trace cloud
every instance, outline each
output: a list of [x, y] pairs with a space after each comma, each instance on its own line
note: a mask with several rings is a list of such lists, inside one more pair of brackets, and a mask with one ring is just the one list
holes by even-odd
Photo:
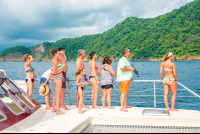
[[122, 21], [123, 20], [128, 17], [135, 16], [142, 18], [150, 18], [158, 16], [166, 13], [171, 11], [176, 8], [179, 8], [185, 4], [194, 0], [126, 0], [42, 0], [38, 1], [34, 0], [0, 0], [0, 50], [13, 46], [21, 45], [28, 46], [32, 46], [36, 45], [45, 41], [55, 41], [63, 38], [74, 37], [79, 37], [83, 35], [89, 35], [99, 33], [106, 31]]

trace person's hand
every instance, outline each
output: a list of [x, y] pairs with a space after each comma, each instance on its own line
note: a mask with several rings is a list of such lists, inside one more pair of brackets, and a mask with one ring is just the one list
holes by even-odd
[[135, 71], [135, 68], [131, 68], [131, 71]]
[[40, 82], [40, 79], [36, 78], [37, 81]]
[[47, 85], [46, 81], [43, 85], [43, 86], [47, 86]]
[[61, 71], [65, 66], [65, 64], [62, 64]]
[[160, 79], [161, 82], [163, 82], [163, 79]]
[[97, 84], [100, 84], [100, 81], [98, 79]]
[[178, 81], [179, 80], [175, 80], [177, 84]]
[[88, 82], [85, 82], [86, 87], [88, 84]]
[[135, 79], [131, 78], [131, 82], [135, 81], [133, 80]]
[[66, 81], [69, 83], [71, 81], [67, 78], [66, 77]]
[[88, 82], [88, 80], [85, 76], [85, 81]]

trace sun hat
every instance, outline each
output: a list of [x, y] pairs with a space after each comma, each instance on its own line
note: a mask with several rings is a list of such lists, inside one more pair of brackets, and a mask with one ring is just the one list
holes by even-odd
[[49, 87], [48, 86], [44, 86], [42, 83], [39, 90], [39, 92], [42, 96], [46, 96], [49, 92]]

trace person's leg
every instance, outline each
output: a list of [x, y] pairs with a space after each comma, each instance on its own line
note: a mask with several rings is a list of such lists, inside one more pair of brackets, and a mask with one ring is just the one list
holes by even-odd
[[89, 108], [89, 107], [85, 105], [84, 100], [85, 89], [83, 89], [83, 94], [82, 92], [83, 99], [82, 104], [82, 108]]
[[126, 93], [125, 96], [125, 100], [124, 104], [126, 108], [132, 108], [132, 106], [129, 106], [127, 103], [127, 94], [129, 93]]
[[176, 81], [174, 80], [172, 80], [170, 84], [170, 88], [172, 93], [171, 104], [171, 111], [180, 111], [176, 109], [175, 108], [175, 104], [177, 93], [177, 88]]
[[121, 93], [120, 101], [121, 103], [121, 107], [120, 111], [127, 112], [129, 112], [125, 109], [124, 102], [125, 98], [125, 94], [123, 93]]
[[76, 108], [80, 107], [79, 106], [79, 94], [77, 89], [76, 96]]
[[[56, 112], [56, 107], [55, 109], [56, 101], [56, 95], [54, 94], [52, 107], [52, 112]], [[56, 90], [55, 91], [56, 93]]]
[[32, 81], [27, 81], [28, 93], [28, 94], [32, 99], [33, 91], [33, 85]]
[[107, 98], [108, 108], [109, 109], [113, 109], [115, 108], [111, 106], [111, 96], [113, 88], [108, 88], [110, 89], [106, 89]]
[[62, 86], [62, 80], [55, 79], [54, 81], [55, 85], [55, 94], [56, 108], [56, 114], [59, 114], [57, 115], [62, 114], [66, 114], [62, 112], [61, 112], [59, 108], [60, 102], [60, 97]]
[[106, 89], [104, 87], [102, 90], [102, 99], [101, 97], [102, 103], [102, 108], [107, 108], [105, 104], [106, 100]]
[[69, 110], [66, 106], [64, 102], [64, 100], [66, 88], [62, 88], [61, 91], [61, 106], [59, 106], [65, 110]]
[[92, 82], [90, 78], [89, 82], [91, 83], [92, 94], [91, 95], [92, 107], [93, 109], [94, 107], [94, 93], [93, 80]]
[[83, 92], [81, 88], [78, 88], [78, 92], [80, 97], [79, 102], [79, 106], [78, 113], [82, 114], [83, 113], [85, 112], [82, 110], [82, 107], [83, 95], [82, 96]]
[[[50, 96], [51, 90], [49, 90], [49, 93], [45, 96], [46, 108], [48, 110], [50, 110], [52, 106], [50, 102]], [[48, 84], [47, 83], [47, 87], [50, 89]]]
[[97, 106], [97, 99], [98, 95], [99, 85], [95, 79], [96, 78], [91, 78], [90, 80], [92, 87], [93, 92], [92, 90], [93, 94], [92, 92], [93, 104], [93, 108], [96, 109], [100, 109], [100, 106]]
[[169, 90], [169, 86], [167, 84], [163, 84], [164, 90], [164, 102], [167, 110], [171, 110], [169, 106], [168, 101]]

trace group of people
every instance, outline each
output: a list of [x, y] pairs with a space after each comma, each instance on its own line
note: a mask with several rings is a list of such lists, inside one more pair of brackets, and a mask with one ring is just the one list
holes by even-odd
[[[131, 53], [129, 49], [125, 48], [123, 51], [123, 58], [122, 56], [118, 63], [117, 74], [116, 74], [111, 64], [112, 62], [111, 57], [104, 57], [102, 61], [102, 65], [100, 69], [96, 63], [97, 55], [95, 51], [89, 53], [90, 58], [89, 65], [90, 75], [89, 80], [86, 76], [86, 71], [85, 66], [83, 60], [86, 55], [83, 49], [78, 50], [79, 57], [76, 61], [76, 67], [77, 69], [75, 73], [76, 79], [77, 90], [76, 97], [76, 106], [78, 109], [78, 113], [82, 114], [82, 113], [86, 112], [82, 108], [90, 108], [84, 104], [84, 97], [85, 89], [89, 82], [91, 83], [92, 95], [91, 93], [92, 108], [96, 109], [100, 109], [101, 107], [97, 105], [97, 100], [99, 88], [99, 85], [101, 85], [102, 91], [102, 97], [101, 99], [102, 103], [102, 108], [115, 109], [111, 105], [111, 96], [113, 88], [113, 76], [116, 77], [118, 82], [120, 82], [120, 90], [121, 94], [120, 98], [121, 106], [120, 110], [123, 112], [128, 112], [127, 108], [132, 108], [127, 103], [127, 94], [129, 89], [130, 83], [134, 81], [133, 77], [133, 73], [135, 69], [131, 64], [128, 58], [130, 57]], [[66, 88], [66, 80], [67, 82], [71, 81], [66, 77], [67, 70], [68, 68], [66, 63], [67, 59], [65, 53], [65, 48], [60, 47], [57, 49], [52, 49], [49, 54], [53, 56], [52, 64], [51, 68], [44, 73], [40, 79], [37, 78], [34, 72], [34, 69], [31, 65], [33, 59], [31, 55], [26, 54], [24, 57], [25, 64], [24, 67], [26, 74], [26, 81], [28, 89], [28, 96], [32, 97], [34, 87], [35, 79], [40, 82], [42, 87], [49, 89], [49, 80], [53, 81], [55, 86], [55, 92], [53, 100], [53, 104], [50, 103], [50, 91], [45, 94], [46, 109], [56, 113], [57, 115], [66, 114], [59, 109], [62, 108], [65, 110], [69, 110], [64, 103], [64, 99]], [[176, 71], [176, 65], [171, 61], [175, 59], [174, 58], [173, 53], [169, 52], [165, 54], [164, 60], [161, 64], [160, 69], [160, 79], [163, 83], [164, 89], [164, 100], [167, 110], [172, 111], [179, 111], [174, 107], [175, 105], [177, 91], [176, 82], [178, 82]], [[170, 88], [172, 92], [171, 107], [169, 107], [168, 102], [168, 97]], [[162, 73], [164, 69], [165, 75], [164, 79], [162, 79]], [[101, 79], [98, 79], [98, 74], [100, 75]], [[106, 99], [108, 105], [106, 107]]]

